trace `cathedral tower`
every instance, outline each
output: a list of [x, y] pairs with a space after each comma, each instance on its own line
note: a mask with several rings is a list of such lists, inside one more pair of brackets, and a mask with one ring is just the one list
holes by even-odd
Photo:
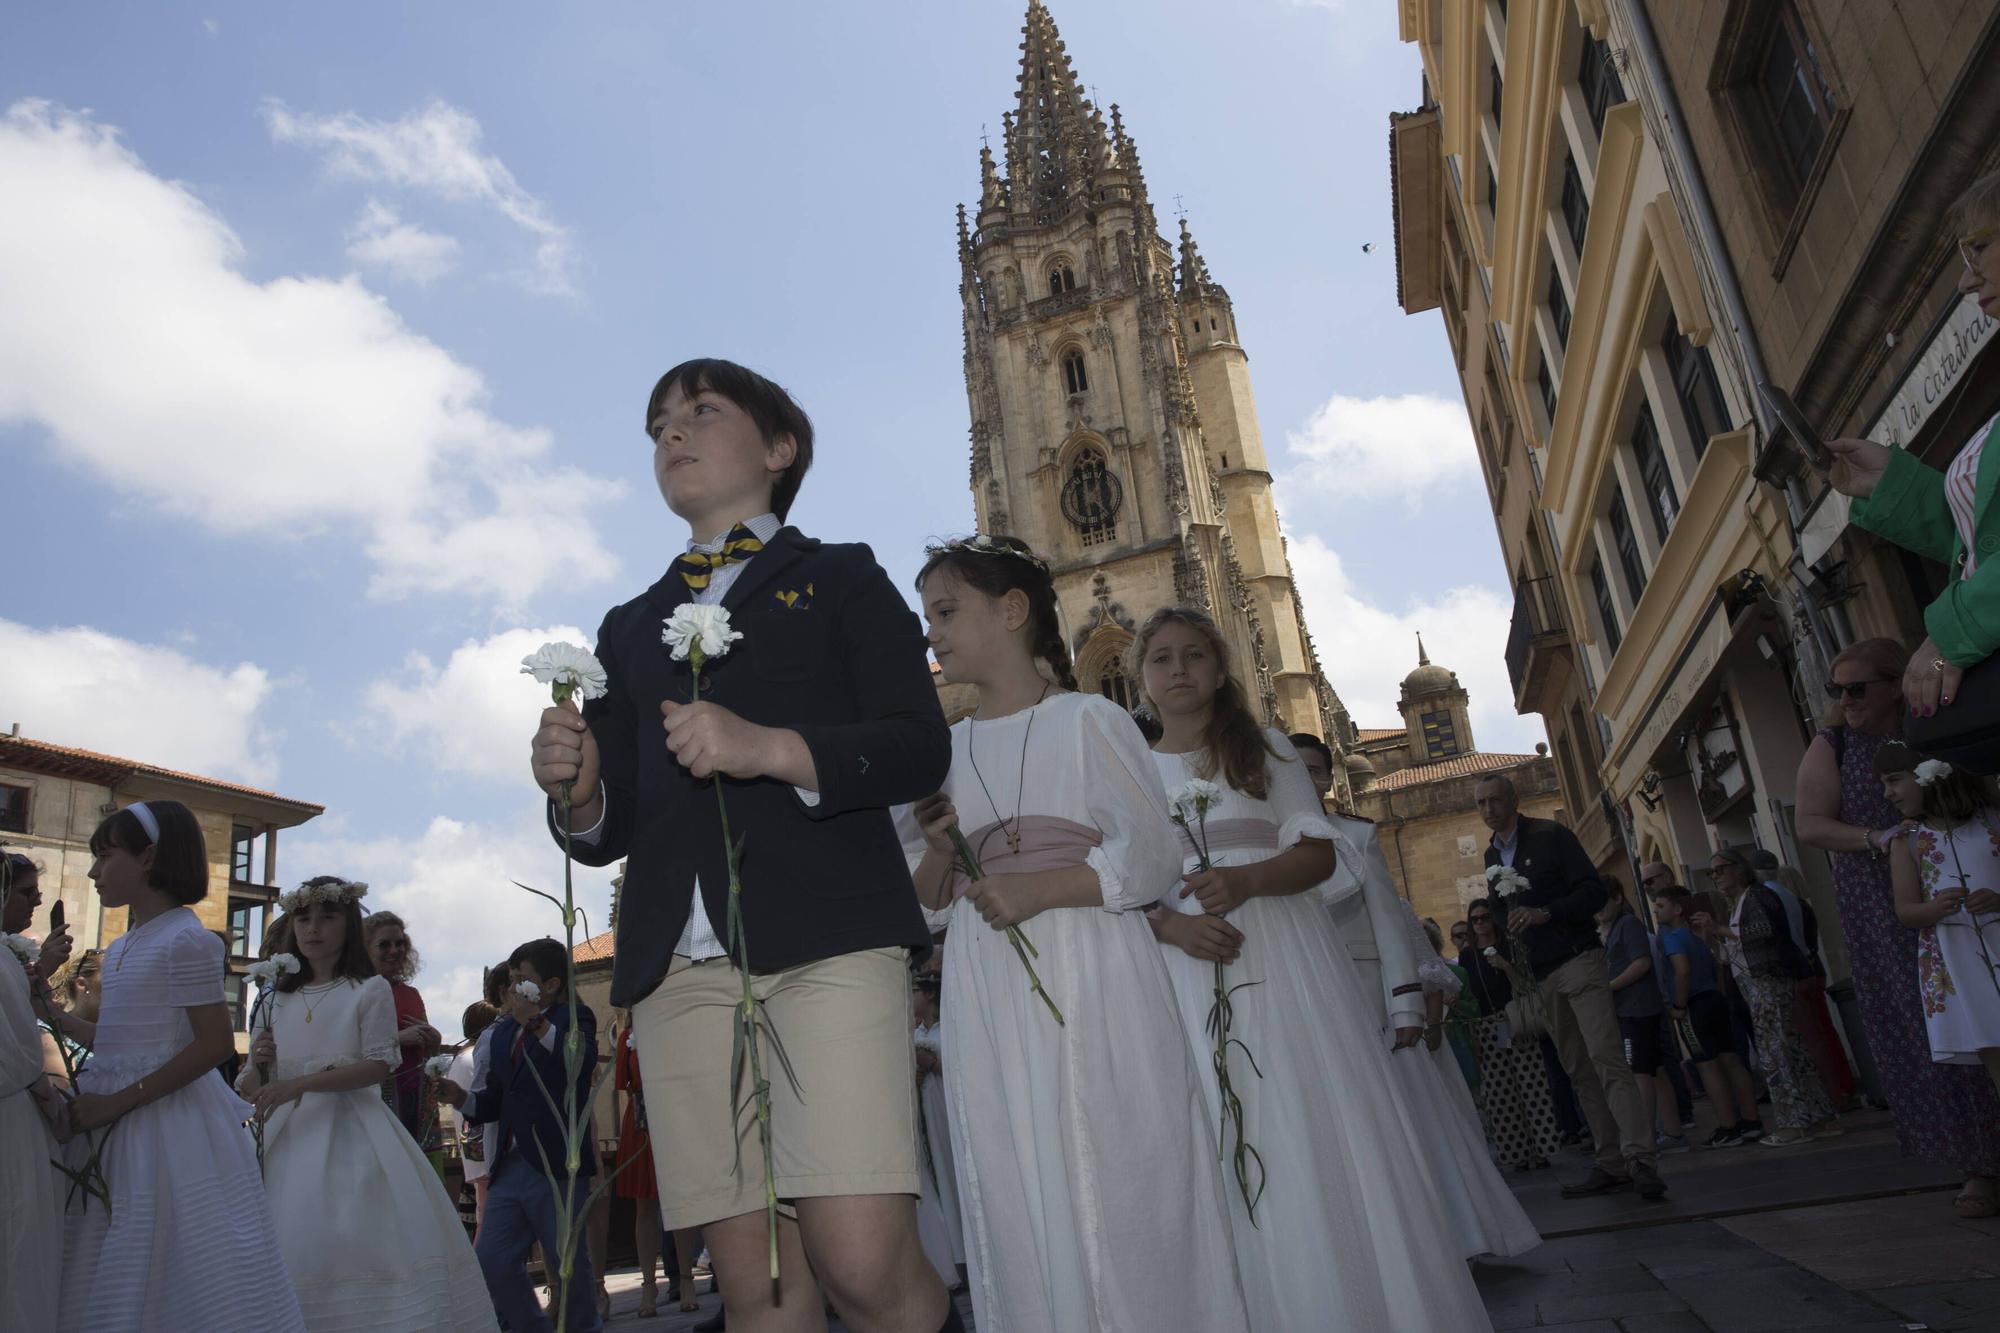
[[1051, 560], [1081, 684], [1130, 705], [1137, 696], [1121, 662], [1137, 621], [1161, 605], [1202, 606], [1222, 625], [1248, 694], [1271, 726], [1324, 735], [1339, 753], [1352, 738], [1352, 723], [1316, 661], [1280, 531], [1242, 343], [1227, 292], [1212, 277], [1183, 218], [1178, 250], [1161, 236], [1134, 142], [1115, 103], [1105, 112], [1085, 96], [1046, 6], [1029, 0], [1016, 105], [1001, 117], [1004, 172], [989, 145], [980, 152], [980, 197], [972, 213], [958, 209], [965, 372], [972, 426], [971, 484], [980, 531], [1018, 535]]

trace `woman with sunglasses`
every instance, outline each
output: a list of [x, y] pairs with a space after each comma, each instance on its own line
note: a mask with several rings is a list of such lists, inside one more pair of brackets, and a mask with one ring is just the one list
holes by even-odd
[[1901, 644], [1881, 638], [1858, 641], [1834, 658], [1827, 686], [1830, 706], [1798, 770], [1796, 832], [1800, 842], [1830, 852], [1835, 896], [1868, 1048], [1873, 1055], [1905, 1154], [1948, 1162], [1966, 1178], [1953, 1206], [1962, 1217], [1979, 1218], [2000, 1214], [2000, 1099], [1975, 1067], [1932, 1064], [1916, 974], [1917, 935], [1896, 920], [1887, 845], [1911, 827], [1888, 800], [1873, 768], [1877, 750], [1900, 736], [1904, 707]]
[[1478, 1017], [1470, 1024], [1480, 1066], [1479, 1103], [1484, 1130], [1495, 1159], [1503, 1170], [1545, 1168], [1561, 1143], [1550, 1085], [1537, 1041], [1511, 1034], [1504, 1010], [1513, 995], [1504, 937], [1488, 903], [1482, 899], [1469, 904], [1467, 919], [1472, 941], [1458, 953], [1458, 963], [1466, 975], [1466, 989], [1478, 1006]]
[[[1865, 439], [1828, 440], [1830, 486], [1856, 501], [1849, 512], [1852, 523], [1919, 555], [1954, 566], [1959, 574], [1925, 610], [1926, 638], [1900, 672], [1909, 707], [1916, 716], [1928, 717], [1953, 703], [1964, 671], [2000, 649], [2000, 559], [1989, 558], [2000, 548], [2000, 507], [1993, 506], [1994, 469], [2000, 469], [2000, 414], [1977, 430], [1942, 472], [1907, 452]], [[2000, 316], [2000, 178], [1999, 171], [1978, 179], [1951, 207], [1945, 219], [1964, 263], [1957, 290], [1989, 319]], [[1985, 467], [1988, 445], [1994, 446], [1993, 468]]]

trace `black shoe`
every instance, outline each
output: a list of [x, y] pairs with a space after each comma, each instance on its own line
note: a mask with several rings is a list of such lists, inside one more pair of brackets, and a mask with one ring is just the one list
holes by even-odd
[[1612, 1175], [1600, 1167], [1593, 1167], [1591, 1173], [1581, 1181], [1563, 1186], [1560, 1191], [1562, 1197], [1568, 1199], [1580, 1198], [1616, 1192], [1633, 1187], [1633, 1177]]
[[1704, 1144], [1705, 1148], [1716, 1149], [1738, 1146], [1745, 1141], [1739, 1128], [1733, 1126], [1719, 1127]]
[[1764, 1137], [1765, 1131], [1760, 1122], [1748, 1121], [1739, 1124], [1734, 1128], [1742, 1142], [1754, 1142]]
[[1631, 1165], [1632, 1182], [1640, 1198], [1647, 1201], [1656, 1201], [1665, 1197], [1667, 1191], [1667, 1187], [1653, 1165], [1643, 1162], [1636, 1162]]
[[726, 1311], [719, 1308], [715, 1315], [693, 1326], [691, 1333], [723, 1333], [726, 1328]]

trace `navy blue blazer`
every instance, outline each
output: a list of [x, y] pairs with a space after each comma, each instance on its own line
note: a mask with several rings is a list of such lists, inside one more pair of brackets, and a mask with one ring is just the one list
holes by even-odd
[[[502, 1127], [502, 1155], [519, 1154], [540, 1172], [545, 1164], [559, 1178], [566, 1175], [563, 1116], [548, 1098], [564, 1098], [564, 1043], [571, 1019], [571, 1005], [561, 1001], [543, 1012], [555, 1030], [553, 1051], [531, 1036], [522, 1042], [520, 1056], [514, 1056], [514, 1046], [524, 1029], [510, 1016], [503, 1016], [493, 1025], [486, 1081], [469, 1092], [461, 1112], [470, 1124], [497, 1123]], [[583, 1058], [575, 1082], [576, 1105], [587, 1107], [597, 1064], [597, 1020], [588, 1005], [577, 1003], [574, 1014], [582, 1037]], [[596, 1171], [587, 1120], [577, 1176], [586, 1179]]]
[[[928, 948], [929, 938], [889, 808], [939, 792], [950, 768], [951, 746], [919, 621], [864, 544], [823, 544], [786, 526], [743, 569], [721, 601], [742, 639], [704, 673], [703, 696], [756, 724], [796, 730], [814, 756], [819, 800], [810, 806], [782, 781], [724, 779], [731, 833], [742, 840], [743, 909], [751, 969], [760, 973], [881, 947]], [[600, 750], [606, 809], [595, 841], [575, 846], [576, 860], [599, 866], [627, 860], [617, 922], [611, 1002], [629, 1007], [659, 986], [689, 918], [697, 876], [708, 921], [726, 944], [728, 878], [723, 835], [711, 781], [693, 779], [666, 747], [660, 703], [690, 699], [690, 667], [672, 659], [661, 639], [665, 619], [693, 594], [671, 568], [650, 590], [606, 615], [595, 649], [608, 674], [609, 692], [582, 710]], [[551, 802], [550, 830], [562, 841]]]

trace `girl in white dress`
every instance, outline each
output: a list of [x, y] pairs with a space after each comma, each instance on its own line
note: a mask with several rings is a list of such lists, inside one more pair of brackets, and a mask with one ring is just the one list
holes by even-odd
[[[50, 1161], [58, 1152], [51, 1129], [60, 1104], [44, 1070], [42, 1032], [31, 1010], [31, 992], [39, 981], [28, 972], [28, 958], [11, 947], [0, 947], [0, 1276], [0, 1329], [45, 1329], [54, 1327], [61, 1274], [62, 1206], [65, 1183]], [[23, 935], [39, 902], [39, 868], [25, 856], [0, 851], [0, 927], [10, 944], [33, 954]]]
[[[927, 848], [914, 878], [928, 908], [952, 907], [943, 963], [943, 1064], [974, 1308], [981, 1333], [1108, 1333], [1184, 1329], [1215, 1333], [1250, 1328], [1230, 1244], [1222, 1181], [1192, 1058], [1174, 1015], [1172, 986], [1142, 910], [1178, 882], [1179, 866], [1160, 783], [1135, 722], [1108, 698], [1074, 692], [1047, 567], [1014, 538], [979, 537], [933, 549], [918, 579], [934, 655], [946, 680], [978, 687], [978, 710], [953, 728], [953, 762], [945, 791], [915, 809]], [[960, 824], [984, 875], [973, 881], [953, 865], [952, 827]], [[1036, 994], [1006, 927], [1026, 935], [1045, 996]]]
[[323, 875], [281, 898], [301, 968], [276, 980], [237, 1083], [264, 1125], [264, 1182], [306, 1327], [313, 1333], [497, 1329], [483, 1276], [453, 1205], [426, 1158], [383, 1099], [379, 1088], [401, 1057], [391, 987], [369, 964], [359, 904], [367, 886]]
[[301, 1333], [304, 1327], [278, 1247], [245, 1120], [251, 1111], [214, 1070], [235, 1048], [224, 994], [224, 947], [188, 907], [207, 894], [210, 864], [196, 816], [178, 801], [135, 802], [102, 822], [93, 834], [91, 876], [103, 907], [128, 909], [126, 930], [102, 955], [99, 1016], [94, 1023], [58, 1009], [42, 1015], [65, 1036], [91, 1050], [69, 1109], [69, 1160], [76, 1165], [97, 1131], [108, 1206], [93, 1197], [70, 1208], [65, 1236], [59, 1329], [140, 1333]]
[[1935, 1063], [1982, 1064], [2000, 1089], [2000, 816], [1989, 781], [1936, 760], [1922, 760], [1905, 746], [1893, 742], [1880, 747], [1875, 763], [1887, 796], [1909, 822], [1890, 854], [1896, 915], [1903, 926], [1919, 930], [1916, 981]]
[[1381, 1001], [1365, 989], [1333, 922], [1312, 892], [1334, 869], [1333, 837], [1310, 777], [1283, 733], [1258, 727], [1231, 675], [1221, 634], [1199, 610], [1165, 609], [1148, 618], [1132, 646], [1146, 696], [1164, 731], [1152, 756], [1168, 792], [1195, 778], [1220, 787], [1202, 822], [1188, 821], [1215, 867], [1203, 873], [1195, 838], [1175, 833], [1186, 884], [1163, 899], [1152, 921], [1168, 966], [1184, 1043], [1201, 1056], [1206, 1148], [1236, 1159], [1234, 1115], [1225, 1127], [1209, 1023], [1221, 961], [1232, 1007], [1227, 1071], [1241, 1110], [1241, 1136], [1256, 1152], [1246, 1171], [1233, 1172], [1226, 1200], [1253, 1328], [1483, 1330], [1490, 1324], [1421, 1155], [1430, 1149], [1410, 1119], [1380, 1039]]

